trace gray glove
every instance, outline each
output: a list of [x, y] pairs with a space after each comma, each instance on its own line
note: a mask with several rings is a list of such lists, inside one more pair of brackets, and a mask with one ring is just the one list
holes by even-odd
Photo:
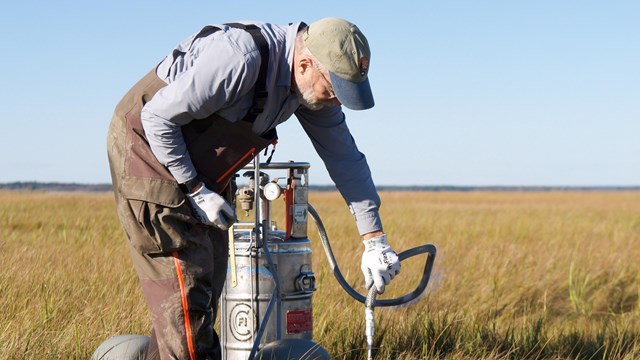
[[200, 188], [192, 193], [187, 193], [186, 196], [193, 208], [195, 217], [204, 224], [214, 226], [222, 230], [228, 230], [229, 226], [233, 224], [236, 220], [235, 211], [227, 201], [218, 194], [210, 190], [203, 184]]
[[400, 263], [397, 255], [387, 243], [386, 234], [364, 240], [365, 250], [362, 257], [361, 269], [365, 277], [365, 285], [368, 290], [374, 284], [379, 295], [383, 293], [387, 284], [400, 272]]

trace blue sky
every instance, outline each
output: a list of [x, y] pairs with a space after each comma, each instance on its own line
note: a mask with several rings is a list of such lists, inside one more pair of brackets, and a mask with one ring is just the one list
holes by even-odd
[[[363, 112], [346, 111], [348, 122], [359, 148], [366, 154], [376, 182], [381, 185], [640, 185], [640, 1], [418, 1], [364, 2], [330, 1], [314, 2], [254, 1], [39, 1], [23, 0], [5, 3], [0, 18], [1, 69], [0, 120], [4, 132], [0, 144], [0, 181], [51, 181], [101, 183], [110, 181], [104, 140], [114, 106], [127, 89], [184, 38], [207, 24], [243, 20], [257, 20], [282, 23], [332, 16], [345, 18], [357, 24], [367, 37], [372, 48], [370, 77], [377, 107]], [[311, 161], [311, 184], [330, 184], [330, 179], [294, 117], [279, 128], [280, 140], [274, 161]]]

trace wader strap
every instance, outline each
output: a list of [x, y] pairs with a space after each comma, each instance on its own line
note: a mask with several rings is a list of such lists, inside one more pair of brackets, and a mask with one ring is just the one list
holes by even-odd
[[[276, 142], [277, 133], [275, 128], [260, 135], [253, 134], [252, 126], [256, 119], [264, 110], [268, 96], [267, 87], [267, 74], [269, 63], [269, 45], [259, 27], [253, 24], [228, 23], [227, 26], [244, 30], [250, 34], [260, 52], [261, 62], [257, 79], [254, 85], [254, 93], [252, 106], [242, 120], [234, 124], [213, 114], [208, 119], [194, 120], [182, 127], [182, 133], [192, 161], [200, 179], [213, 191], [221, 192], [235, 172], [251, 161], [253, 157], [263, 149]], [[192, 40], [191, 47], [196, 39], [214, 34], [221, 28], [213, 26], [205, 26]]]
[[[259, 27], [253, 24], [230, 23], [226, 23], [227, 26], [244, 30], [251, 35], [260, 52], [261, 58], [261, 62], [257, 79], [254, 88], [254, 94], [253, 105], [242, 120], [253, 124], [258, 116], [262, 113], [265, 107], [268, 95], [267, 86], [267, 74], [269, 62], [269, 48], [268, 43], [264, 36], [261, 32]], [[220, 30], [220, 28], [210, 25], [200, 30], [194, 37], [188, 49], [190, 49], [196, 39], [208, 36]], [[173, 50], [173, 57], [174, 60], [185, 53], [178, 50]]]
[[267, 73], [269, 61], [269, 47], [267, 42], [259, 27], [253, 24], [227, 23], [230, 27], [242, 29], [248, 32], [252, 37], [259, 49], [261, 57], [261, 63], [257, 80], [256, 80], [254, 92], [254, 99], [252, 107], [243, 119], [243, 120], [253, 124], [255, 121], [258, 115], [262, 113], [265, 107], [268, 95], [267, 86]]

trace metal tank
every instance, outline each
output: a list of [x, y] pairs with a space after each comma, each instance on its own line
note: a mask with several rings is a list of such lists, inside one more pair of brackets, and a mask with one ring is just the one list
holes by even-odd
[[[289, 163], [259, 164], [256, 159], [250, 171], [245, 172], [244, 177], [249, 178], [249, 185], [239, 188], [235, 195], [240, 209], [248, 212], [254, 209], [255, 222], [249, 223], [237, 223], [230, 232], [230, 256], [227, 277], [220, 301], [220, 331], [223, 359], [252, 359], [261, 356], [262, 343], [296, 344], [295, 348], [307, 347], [306, 351], [316, 351], [318, 355], [310, 358], [323, 358], [325, 351], [313, 342], [313, 321], [312, 296], [316, 288], [314, 274], [312, 270], [310, 241], [307, 236], [308, 190], [307, 181], [309, 163]], [[273, 201], [284, 196], [285, 212], [285, 230], [277, 230], [271, 219], [271, 205]], [[270, 180], [270, 176], [260, 170], [286, 170], [286, 176]]]
[[230, 271], [222, 294], [220, 310], [221, 314], [221, 340], [225, 359], [248, 359], [256, 339], [260, 323], [267, 313], [270, 302], [275, 291], [276, 278], [279, 279], [281, 295], [276, 301], [263, 331], [264, 335], [261, 342], [268, 343], [282, 339], [298, 339], [313, 340], [312, 296], [316, 286], [311, 264], [311, 251], [309, 239], [294, 239], [286, 240], [284, 231], [269, 231], [267, 244], [273, 264], [269, 264], [265, 251], [254, 247], [255, 239], [251, 231], [236, 231], [234, 237], [237, 284], [233, 287]]

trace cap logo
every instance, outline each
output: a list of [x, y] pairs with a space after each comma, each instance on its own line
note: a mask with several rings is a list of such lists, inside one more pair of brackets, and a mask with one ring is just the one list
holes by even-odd
[[369, 68], [369, 59], [366, 57], [362, 57], [359, 61], [359, 66], [358, 66], [360, 73], [360, 75], [364, 77], [367, 73]]

